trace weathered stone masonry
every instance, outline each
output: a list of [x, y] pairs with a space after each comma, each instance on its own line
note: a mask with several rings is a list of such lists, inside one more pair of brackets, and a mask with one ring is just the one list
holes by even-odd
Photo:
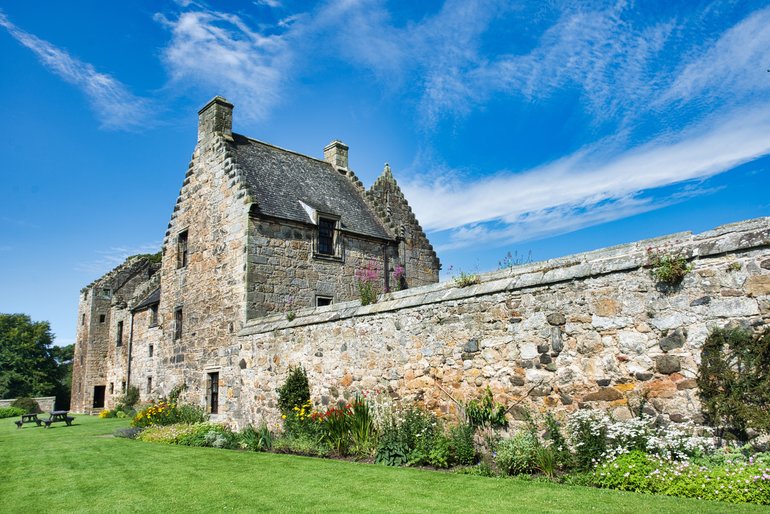
[[[458, 289], [452, 281], [386, 295], [375, 305], [362, 307], [355, 302], [299, 312], [292, 323], [278, 316], [245, 325], [234, 345], [222, 349], [213, 360], [220, 364], [227, 398], [226, 416], [242, 423], [277, 418], [275, 389], [283, 382], [288, 366], [304, 365], [308, 370], [313, 396], [327, 404], [356, 391], [386, 389], [402, 398], [421, 402], [439, 412], [451, 412], [454, 406], [447, 393], [458, 399], [477, 397], [488, 384], [499, 400], [510, 403], [522, 400], [521, 407], [571, 411], [583, 405], [614, 410], [616, 417], [628, 416], [627, 399], [648, 390], [650, 411], [676, 422], [701, 418], [695, 384], [700, 349], [710, 329], [737, 322], [747, 326], [766, 324], [770, 318], [770, 219], [764, 218], [726, 226], [696, 236], [685, 233], [485, 274], [480, 285]], [[665, 291], [654, 282], [646, 265], [648, 246], [691, 255], [694, 269], [677, 289]]]

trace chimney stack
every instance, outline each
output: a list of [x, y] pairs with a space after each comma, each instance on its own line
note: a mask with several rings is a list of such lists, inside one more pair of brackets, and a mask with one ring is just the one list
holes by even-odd
[[211, 100], [199, 111], [198, 138], [199, 142], [211, 137], [217, 132], [228, 138], [232, 137], [232, 113], [234, 106], [221, 96], [216, 96]]
[[334, 140], [324, 148], [324, 160], [337, 168], [341, 168], [348, 169], [348, 151], [349, 147], [339, 140]]

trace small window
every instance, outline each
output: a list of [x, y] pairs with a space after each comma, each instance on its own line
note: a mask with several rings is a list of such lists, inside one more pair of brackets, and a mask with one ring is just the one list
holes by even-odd
[[114, 392], [114, 383], [112, 382], [110, 382], [109, 387], [109, 394], [111, 394], [111, 396]]
[[120, 347], [121, 345], [122, 347], [123, 335], [123, 321], [118, 321], [117, 325], [116, 346]]
[[81, 321], [81, 325], [84, 325], [85, 321], [85, 314], [82, 314]]
[[111, 299], [111, 289], [107, 288], [103, 288], [100, 293], [101, 298], [104, 299]]
[[181, 307], [175, 310], [175, 316], [174, 339], [176, 340], [181, 339], [182, 335], [183, 321], [183, 312]]
[[335, 238], [336, 220], [325, 218], [319, 218], [318, 223], [318, 253], [324, 255], [332, 256], [335, 255]]
[[183, 268], [187, 266], [188, 260], [188, 231], [186, 230], [179, 233], [177, 240], [177, 260], [178, 268]]
[[149, 357], [153, 357], [154, 349], [154, 347], [151, 343], [148, 348], [148, 353]]
[[158, 322], [158, 306], [157, 304], [150, 307], [150, 327], [152, 327], [157, 326]]
[[209, 373], [209, 398], [210, 414], [218, 414], [218, 399], [219, 377], [219, 373], [217, 372], [215, 373]]
[[152, 377], [147, 377], [147, 393], [150, 394], [152, 393]]
[[99, 317], [99, 321], [100, 323], [104, 323], [106, 319], [106, 315], [104, 314], [100, 314]]
[[333, 298], [331, 297], [320, 296], [316, 296], [316, 306], [318, 307], [330, 305], [333, 303]]
[[127, 386], [126, 381], [122, 381], [121, 386], [121, 392], [124, 393], [126, 392], [126, 388]]

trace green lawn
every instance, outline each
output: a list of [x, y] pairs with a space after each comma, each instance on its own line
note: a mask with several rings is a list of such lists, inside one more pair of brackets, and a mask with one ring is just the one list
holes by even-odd
[[200, 448], [179, 447], [139, 442], [111, 437], [112, 430], [128, 425], [126, 420], [103, 420], [80, 415], [71, 427], [55, 424], [50, 430], [27, 425], [18, 431], [10, 419], [0, 420], [0, 512], [78, 511], [115, 512], [307, 511], [312, 512], [534, 512], [607, 512], [650, 513], [767, 512], [766, 507], [741, 506], [509, 479], [498, 479], [289, 456]]

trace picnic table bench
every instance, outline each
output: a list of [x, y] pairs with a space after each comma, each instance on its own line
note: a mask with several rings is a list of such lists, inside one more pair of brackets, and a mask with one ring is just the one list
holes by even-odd
[[15, 421], [15, 423], [19, 429], [22, 428], [23, 424], [28, 423], [36, 423], [37, 426], [41, 426], [43, 422], [42, 420], [38, 419], [37, 414], [33, 413], [28, 414], [23, 414], [20, 420]]
[[49, 428], [52, 423], [59, 422], [65, 422], [67, 426], [71, 426], [72, 421], [76, 418], [67, 415], [68, 411], [51, 411], [50, 416], [48, 419], [42, 421], [45, 425], [46, 428]]

